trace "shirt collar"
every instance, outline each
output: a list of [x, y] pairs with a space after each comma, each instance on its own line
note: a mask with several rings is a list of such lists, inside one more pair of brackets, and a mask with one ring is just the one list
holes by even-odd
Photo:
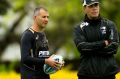
[[88, 17], [89, 16], [85, 15], [84, 21], [87, 22], [91, 24], [95, 24], [101, 22], [101, 17], [100, 14], [98, 18], [93, 20], [88, 18]]

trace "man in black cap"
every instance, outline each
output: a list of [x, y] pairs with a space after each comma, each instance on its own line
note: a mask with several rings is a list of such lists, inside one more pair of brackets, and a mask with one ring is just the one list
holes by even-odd
[[118, 46], [119, 40], [118, 34], [114, 22], [111, 21], [107, 19], [101, 17], [99, 13], [99, 1], [97, 0], [84, 0], [83, 2], [83, 6], [85, 14], [85, 16], [84, 20], [81, 21], [80, 24], [77, 25], [74, 30], [74, 41], [78, 50], [79, 51], [81, 55], [80, 60], [80, 66], [78, 74], [78, 78], [81, 79], [115, 79], [115, 74], [119, 72], [119, 69], [114, 59], [114, 54], [116, 54]]

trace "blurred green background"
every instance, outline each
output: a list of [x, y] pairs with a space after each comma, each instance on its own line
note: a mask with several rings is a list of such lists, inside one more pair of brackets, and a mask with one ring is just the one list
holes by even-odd
[[[13, 74], [11, 78], [12, 79], [16, 78], [15, 73], [19, 74], [18, 75], [18, 79], [20, 79], [20, 71], [19, 73], [20, 65], [20, 38], [23, 31], [32, 25], [32, 17], [34, 9], [35, 8], [40, 5], [45, 5], [48, 10], [50, 15], [49, 24], [48, 24], [45, 32], [49, 41], [50, 49], [51, 52], [60, 54], [61, 55], [64, 57], [66, 64], [65, 62], [65, 66], [63, 69], [62, 73], [65, 72], [69, 74], [72, 72], [73, 72], [74, 76], [78, 75], [76, 74], [79, 67], [79, 57], [80, 55], [75, 46], [73, 42], [73, 29], [76, 24], [79, 23], [84, 16], [82, 4], [82, 0], [0, 0], [0, 79], [7, 79], [3, 77], [6, 76], [10, 79], [10, 78], [8, 74], [5, 75], [5, 73], [10, 72]], [[120, 0], [100, 0], [101, 4], [100, 3], [101, 9], [101, 10], [100, 14], [104, 17], [109, 19], [115, 22], [117, 27], [116, 27], [119, 32], [120, 32]], [[117, 53], [115, 56], [115, 58], [119, 66], [120, 66], [120, 48], [119, 48]], [[62, 76], [66, 78], [61, 78], [64, 79], [69, 79], [66, 77], [64, 76]], [[68, 78], [71, 79], [73, 79], [72, 77], [71, 77]], [[74, 78], [75, 79], [78, 77], [74, 77]], [[53, 76], [52, 79], [54, 79]], [[75, 70], [75, 74], [74, 72]]]

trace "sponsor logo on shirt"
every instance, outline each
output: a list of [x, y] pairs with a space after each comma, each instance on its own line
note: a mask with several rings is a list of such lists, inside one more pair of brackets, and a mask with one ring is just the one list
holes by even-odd
[[38, 57], [49, 57], [50, 54], [49, 51], [39, 51]]

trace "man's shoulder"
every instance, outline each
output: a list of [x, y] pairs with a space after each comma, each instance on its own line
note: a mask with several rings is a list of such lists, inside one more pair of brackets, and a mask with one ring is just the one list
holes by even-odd
[[110, 25], [115, 23], [111, 20], [106, 18], [102, 18], [102, 20], [106, 23], [108, 24], [106, 25]]
[[88, 25], [90, 23], [83, 21], [85, 20], [81, 20], [80, 22], [76, 24], [75, 29], [79, 29], [77, 28], [81, 29], [80, 28], [82, 29], [83, 27]]
[[76, 24], [75, 27], [75, 28], [80, 26], [80, 25], [84, 23], [84, 20], [82, 20]]
[[27, 29], [23, 32], [22, 37], [33, 37], [34, 35], [33, 36], [34, 33], [28, 29]]

